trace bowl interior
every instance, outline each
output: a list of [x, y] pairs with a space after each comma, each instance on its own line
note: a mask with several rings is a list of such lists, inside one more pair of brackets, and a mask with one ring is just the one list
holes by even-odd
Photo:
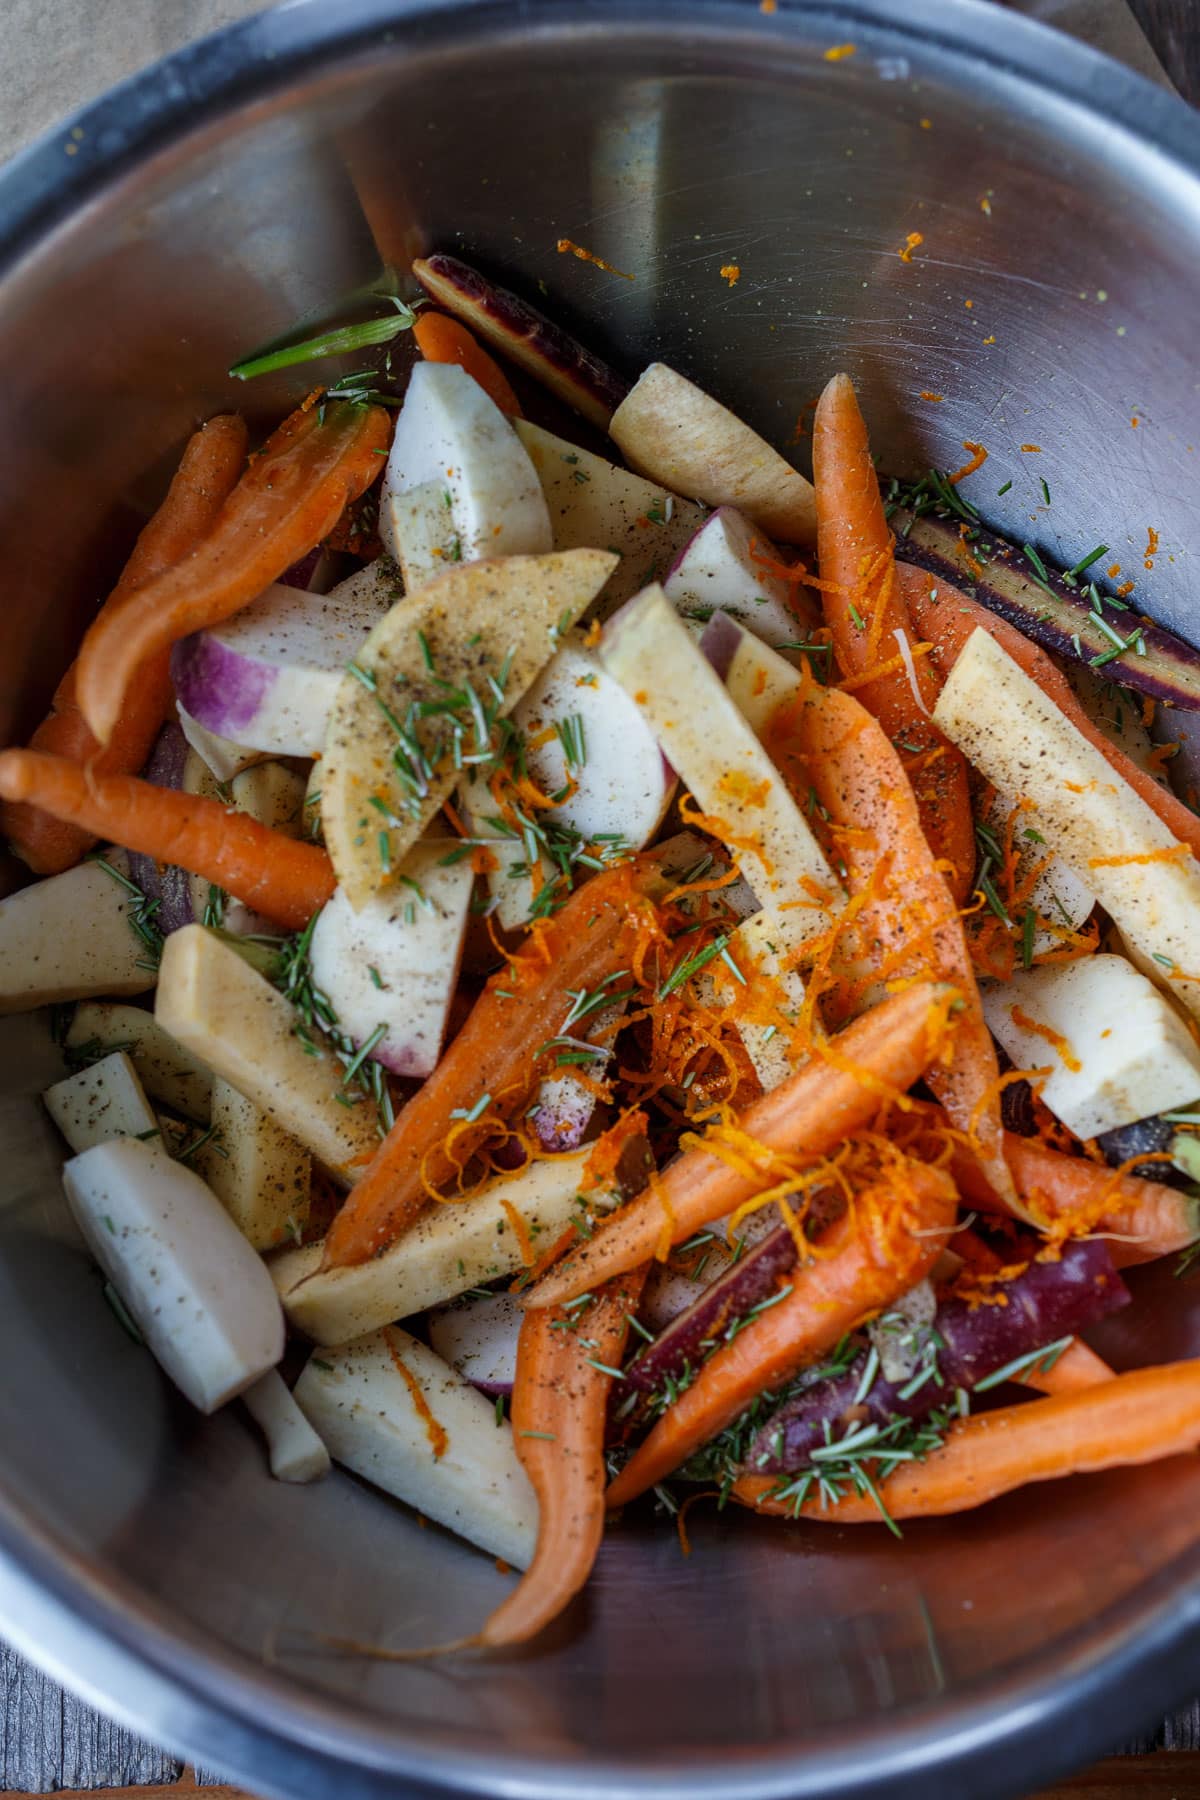
[[[86, 193], [16, 255], [0, 288], [3, 610], [0, 614], [0, 733], [28, 729], [185, 435], [202, 415], [233, 404], [266, 420], [310, 384], [309, 368], [244, 389], [222, 373], [233, 359], [302, 323], [326, 319], [425, 248], [457, 249], [525, 291], [629, 372], [660, 356], [710, 387], [804, 465], [811, 401], [836, 367], [859, 381], [882, 467], [903, 474], [965, 462], [964, 439], [984, 443], [990, 458], [969, 492], [991, 524], [1069, 564], [1103, 541], [1155, 616], [1197, 637], [1195, 488], [1200, 419], [1190, 323], [1200, 259], [1200, 154], [1183, 109], [1081, 50], [963, 0], [901, 28], [881, 4], [773, 15], [739, 5], [689, 5], [675, 21], [617, 6], [402, 8], [390, 27], [370, 7], [291, 8], [181, 57], [159, 116], [125, 96], [85, 120]], [[682, 1791], [842, 1791], [935, 1737], [946, 1757], [968, 1753], [967, 1729], [1020, 1731], [1062, 1709], [1050, 1761], [1100, 1747], [1155, 1701], [1133, 1664], [1200, 1572], [1200, 1469], [1191, 1461], [1029, 1490], [972, 1516], [887, 1533], [784, 1527], [695, 1507], [686, 1560], [672, 1529], [633, 1518], [609, 1535], [592, 1588], [537, 1651], [497, 1661], [388, 1665], [334, 1651], [330, 1637], [416, 1647], [469, 1633], [508, 1585], [488, 1561], [344, 1475], [308, 1491], [272, 1484], [246, 1420], [193, 1418], [121, 1332], [61, 1208], [57, 1143], [35, 1097], [57, 1067], [47, 1031], [16, 1019], [0, 1028], [5, 1190], [0, 1202], [1, 1515], [9, 1549], [37, 1536], [60, 1549], [72, 1585], [132, 1639], [167, 1624], [157, 1656], [255, 1729], [258, 1719], [349, 1763], [338, 1791], [352, 1793], [373, 1765], [526, 1791], [612, 1790], [622, 1771]], [[1158, 1360], [1200, 1348], [1191, 1287], [1165, 1272], [1146, 1277], [1142, 1305], [1106, 1339], [1116, 1360]], [[1061, 1695], [1123, 1671], [1123, 1700], [1097, 1718], [1067, 1718]], [[1025, 1767], [991, 1763], [971, 1783], [979, 1794], [1021, 1786]], [[555, 251], [568, 236], [633, 276], [629, 281]], [[45, 184], [54, 144], [6, 179]], [[1142, 569], [1149, 526], [1163, 546], [1152, 575]], [[152, 1726], [187, 1739], [183, 1713]]]

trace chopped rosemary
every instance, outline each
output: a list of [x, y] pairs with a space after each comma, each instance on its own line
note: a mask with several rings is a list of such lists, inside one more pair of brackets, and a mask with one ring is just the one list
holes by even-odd
[[235, 363], [227, 371], [232, 378], [245, 380], [324, 357], [344, 354], [388, 343], [415, 324], [417, 310], [391, 295], [379, 295], [373, 297], [387, 300], [395, 309], [394, 314], [348, 326], [338, 327], [318, 335]]
[[989, 1375], [974, 1383], [974, 1392], [979, 1393], [986, 1392], [1010, 1380], [1019, 1380], [1030, 1374], [1049, 1372], [1063, 1353], [1073, 1341], [1073, 1336], [1069, 1334], [1052, 1343], [1014, 1359]]

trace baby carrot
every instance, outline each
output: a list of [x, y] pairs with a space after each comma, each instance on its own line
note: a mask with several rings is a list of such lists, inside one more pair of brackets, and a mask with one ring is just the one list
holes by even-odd
[[452, 363], [464, 368], [504, 413], [511, 417], [522, 417], [522, 408], [504, 373], [492, 357], [479, 344], [463, 324], [446, 314], [423, 309], [417, 316], [413, 335], [425, 359], [436, 363]]

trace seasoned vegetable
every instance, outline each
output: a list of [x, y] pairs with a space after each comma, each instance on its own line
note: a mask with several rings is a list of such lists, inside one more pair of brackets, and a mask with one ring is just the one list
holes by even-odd
[[484, 1393], [494, 1396], [511, 1394], [515, 1376], [518, 1338], [524, 1313], [517, 1298], [508, 1292], [470, 1294], [429, 1315], [429, 1338], [434, 1351]]
[[161, 939], [153, 908], [130, 880], [128, 860], [123, 851], [108, 851], [101, 860], [88, 862], [0, 899], [0, 1014], [24, 1011], [44, 1004], [108, 994], [134, 995], [154, 986]]
[[212, 1085], [211, 1136], [196, 1152], [195, 1165], [253, 1249], [265, 1251], [298, 1238], [308, 1219], [312, 1165], [308, 1150], [268, 1114], [218, 1076]]
[[502, 370], [458, 321], [446, 314], [426, 308], [417, 314], [412, 328], [414, 341], [428, 362], [454, 364], [464, 369], [480, 386], [501, 412], [510, 417], [520, 417], [521, 407]]
[[198, 1123], [208, 1125], [211, 1112], [212, 1074], [208, 1067], [169, 1034], [152, 1013], [133, 1005], [88, 1000], [77, 1006], [63, 1042], [69, 1057], [89, 1061], [105, 1051], [127, 1051], [144, 1089], [154, 1099]]
[[117, 1050], [47, 1089], [43, 1095], [45, 1106], [71, 1148], [76, 1154], [118, 1137], [150, 1138], [157, 1133], [157, 1122], [129, 1056]]
[[776, 548], [734, 507], [722, 506], [703, 522], [674, 561], [663, 582], [664, 591], [683, 618], [705, 622], [718, 610], [732, 617], [767, 642], [789, 651], [821, 621], [801, 580], [786, 580], [776, 571], [782, 566]]
[[293, 1483], [308, 1483], [323, 1477], [331, 1467], [329, 1454], [277, 1372], [272, 1370], [244, 1391], [241, 1397], [247, 1410], [260, 1428], [266, 1441], [271, 1473], [278, 1480]]

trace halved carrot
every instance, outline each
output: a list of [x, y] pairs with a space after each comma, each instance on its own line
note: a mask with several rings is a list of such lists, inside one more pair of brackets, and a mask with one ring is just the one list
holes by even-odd
[[[880, 1108], [880, 1086], [902, 1093], [922, 1075], [939, 1052], [945, 1033], [946, 1006], [953, 990], [917, 984], [870, 1011], [830, 1042], [837, 1063], [815, 1060], [749, 1105], [737, 1123], [743, 1139], [770, 1151], [820, 1156], [868, 1123]], [[689, 1149], [672, 1162], [646, 1190], [604, 1223], [577, 1252], [553, 1268], [525, 1297], [527, 1307], [550, 1307], [590, 1290], [596, 1283], [636, 1267], [653, 1255], [667, 1228], [671, 1243], [681, 1243], [698, 1229], [736, 1208], [771, 1184], [770, 1172], [745, 1172], [704, 1149]]]
[[606, 1513], [604, 1443], [611, 1368], [619, 1368], [645, 1276], [645, 1269], [628, 1273], [605, 1287], [588, 1306], [564, 1314], [545, 1309], [526, 1314], [521, 1326], [511, 1410], [515, 1447], [537, 1496], [539, 1517], [535, 1556], [517, 1587], [486, 1622], [477, 1641], [490, 1648], [524, 1642], [549, 1625], [587, 1581], [601, 1543]]
[[[247, 431], [237, 415], [221, 415], [210, 420], [188, 442], [165, 499], [143, 529], [119, 579], [102, 610], [121, 604], [129, 593], [175, 564], [205, 537], [236, 481], [246, 455]], [[143, 765], [173, 701], [168, 651], [159, 651], [142, 667], [130, 688], [108, 744], [102, 749], [85, 721], [76, 700], [76, 663], [71, 665], [56, 690], [49, 715], [35, 730], [29, 747], [86, 764], [97, 774], [136, 773]], [[16, 852], [37, 874], [54, 874], [74, 865], [96, 840], [89, 832], [27, 805], [6, 804], [0, 808], [0, 827]]]
[[433, 362], [455, 364], [465, 369], [504, 413], [511, 417], [522, 417], [522, 408], [504, 373], [489, 353], [485, 351], [462, 323], [446, 314], [424, 309], [417, 314], [413, 335], [425, 359]]
[[941, 685], [926, 659], [912, 654], [917, 634], [897, 582], [893, 537], [885, 516], [863, 417], [850, 378], [840, 373], [829, 382], [818, 401], [812, 432], [822, 605], [842, 676], [860, 678], [877, 668], [880, 672], [857, 688], [859, 698], [900, 750], [918, 803], [922, 825], [936, 855], [948, 865], [947, 878], [959, 903], [966, 897], [976, 860], [966, 760], [933, 725], [930, 717]]
[[842, 1002], [852, 1001], [861, 983], [934, 978], [954, 985], [963, 1006], [945, 1059], [932, 1065], [926, 1077], [956, 1128], [972, 1137], [995, 1189], [1020, 1210], [1003, 1158], [999, 1070], [993, 1040], [985, 1022], [968, 946], [953, 896], [938, 871], [904, 768], [880, 725], [854, 697], [809, 681], [774, 714], [763, 737], [770, 755], [797, 795], [814, 791], [844, 862], [850, 896], [867, 895], [865, 903], [842, 935], [849, 969], [858, 978]]
[[[922, 1461], [905, 1462], [877, 1486], [880, 1499], [892, 1519], [941, 1515], [968, 1510], [1030, 1483], [1152, 1461], [1194, 1450], [1200, 1443], [1200, 1359], [1137, 1370], [1087, 1388], [976, 1415], [951, 1424], [944, 1444]], [[838, 1524], [881, 1521], [881, 1511], [868, 1494], [850, 1493], [828, 1508], [811, 1499], [800, 1507], [798, 1516]], [[766, 1513], [796, 1517], [794, 1503], [772, 1496], [779, 1484], [773, 1477], [746, 1475], [732, 1489], [737, 1500]]]
[[572, 894], [558, 913], [534, 927], [531, 950], [492, 977], [436, 1069], [406, 1105], [332, 1225], [326, 1239], [324, 1267], [362, 1263], [389, 1246], [431, 1203], [429, 1190], [453, 1178], [459, 1170], [448, 1149], [456, 1119], [478, 1115], [480, 1098], [506, 1115], [517, 1111], [529, 1092], [543, 1051], [563, 1026], [568, 990], [593, 989], [616, 972], [630, 966], [638, 932], [646, 927], [646, 897], [663, 882], [661, 859], [651, 851], [631, 862], [599, 873]]
[[934, 1265], [954, 1224], [958, 1192], [945, 1172], [908, 1160], [885, 1180], [858, 1193], [845, 1217], [827, 1233], [812, 1260], [792, 1273], [790, 1291], [753, 1319], [704, 1363], [693, 1382], [670, 1405], [608, 1489], [608, 1506], [621, 1506], [659, 1482], [736, 1419], [759, 1393], [776, 1388], [921, 1279]]
[[[1037, 1139], [1004, 1134], [1005, 1161], [1023, 1201], [1023, 1214], [1046, 1232], [1063, 1226], [1073, 1233], [1094, 1232], [1110, 1238], [1110, 1249], [1115, 1266], [1128, 1267], [1181, 1251], [1200, 1238], [1200, 1201], [1173, 1187], [1053, 1149]], [[1012, 1211], [1002, 1203], [976, 1161], [964, 1149], [954, 1155], [954, 1174], [968, 1202], [982, 1211]]]
[[161, 788], [129, 775], [95, 776], [75, 762], [29, 750], [0, 751], [0, 798], [30, 803], [93, 834], [164, 863], [176, 865], [210, 881], [289, 930], [301, 929], [332, 893], [336, 882], [327, 853], [315, 844], [286, 837], [220, 801]]
[[77, 664], [76, 696], [83, 716], [101, 744], [110, 741], [137, 670], [180, 638], [236, 614], [328, 534], [348, 501], [354, 499], [380, 474], [391, 425], [385, 409], [338, 402], [321, 409], [307, 404], [289, 417], [272, 436], [226, 499], [210, 531], [189, 554], [104, 609], [86, 633]]
[[1066, 678], [1045, 651], [1008, 622], [964, 594], [947, 581], [913, 565], [897, 563], [899, 585], [922, 637], [934, 643], [934, 658], [944, 680], [975, 628], [983, 628], [1003, 647], [1156, 814], [1172, 834], [1200, 857], [1200, 818], [1114, 744], [1091, 719], [1080, 704]]
[[[1040, 1368], [1035, 1364], [1032, 1371], [1017, 1378], [1022, 1384], [1045, 1394], [1068, 1392], [1114, 1378], [1114, 1370], [1080, 1338], [1075, 1338], [1048, 1367]], [[990, 1274], [998, 1274], [1005, 1264], [1001, 1256], [967, 1227], [957, 1231], [950, 1246], [951, 1251], [964, 1256], [971, 1268]]]

